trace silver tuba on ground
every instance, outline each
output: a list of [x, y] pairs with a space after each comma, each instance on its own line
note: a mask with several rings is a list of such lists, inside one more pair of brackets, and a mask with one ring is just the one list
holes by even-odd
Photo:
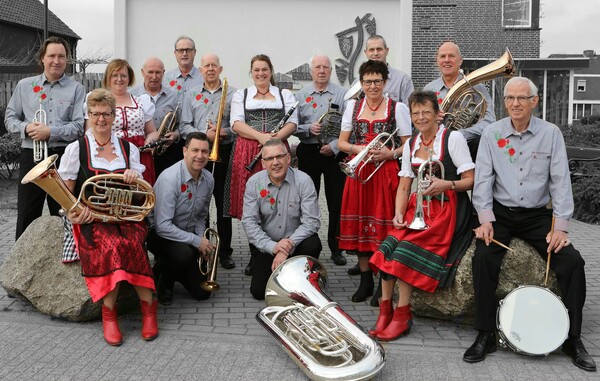
[[[441, 174], [441, 179], [445, 179], [445, 174], [444, 167], [441, 161], [432, 159], [432, 155], [430, 153], [430, 157], [419, 166], [417, 178], [417, 188], [415, 212], [412, 222], [408, 226], [409, 229], [416, 230], [425, 230], [429, 228], [425, 220], [424, 212], [424, 208], [427, 207], [428, 216], [429, 218], [430, 212], [429, 204], [430, 200], [428, 198], [428, 204], [424, 207], [423, 200], [423, 192], [432, 184], [430, 179], [433, 175], [433, 165], [436, 164], [439, 166]], [[442, 208], [444, 204], [444, 195], [442, 192], [441, 204]], [[429, 179], [425, 178], [425, 174], [429, 175]]]
[[385, 353], [381, 345], [367, 334], [364, 329], [343, 311], [339, 305], [322, 292], [327, 280], [327, 273], [321, 262], [311, 257], [297, 256], [286, 260], [272, 274], [266, 286], [265, 299], [267, 306], [258, 312], [256, 317], [260, 324], [276, 338], [288, 354], [311, 380], [366, 380], [375, 377], [382, 369], [385, 363]]
[[155, 203], [155, 196], [152, 186], [142, 178], [131, 184], [124, 183], [122, 174], [103, 174], [91, 177], [83, 183], [79, 197], [75, 197], [71, 192], [58, 173], [55, 166], [58, 155], [54, 154], [38, 164], [25, 175], [21, 182], [25, 184], [32, 182], [48, 193], [67, 213], [73, 210], [82, 210], [85, 205], [91, 210], [95, 221], [108, 222], [142, 221], [151, 211]]

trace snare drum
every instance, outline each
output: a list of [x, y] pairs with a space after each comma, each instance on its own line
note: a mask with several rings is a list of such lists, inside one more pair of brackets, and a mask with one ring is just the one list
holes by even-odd
[[497, 313], [497, 326], [500, 338], [499, 342], [501, 346], [510, 348], [516, 352], [528, 355], [546, 355], [558, 348], [567, 339], [569, 328], [569, 318], [567, 310], [559, 297], [546, 288], [528, 285], [519, 287], [511, 292], [501, 301]]

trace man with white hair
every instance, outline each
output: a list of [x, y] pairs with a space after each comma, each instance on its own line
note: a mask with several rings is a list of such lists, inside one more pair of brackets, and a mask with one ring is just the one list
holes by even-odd
[[[482, 133], [476, 162], [475, 179], [472, 200], [481, 224], [475, 231], [478, 240], [473, 260], [473, 282], [475, 294], [476, 315], [475, 326], [479, 333], [474, 343], [464, 354], [463, 360], [470, 363], [483, 361], [487, 354], [496, 351], [496, 313], [497, 305], [495, 296], [502, 260], [506, 250], [491, 240], [494, 239], [507, 246], [513, 236], [521, 238], [535, 248], [544, 260], [551, 258], [550, 267], [556, 274], [562, 297], [570, 319], [569, 336], [561, 349], [570, 355], [575, 366], [587, 371], [596, 371], [596, 366], [592, 357], [587, 353], [581, 338], [582, 313], [586, 295], [585, 264], [579, 252], [570, 243], [568, 236], [568, 224], [574, 208], [565, 144], [561, 132], [556, 126], [531, 115], [538, 102], [537, 88], [528, 78], [514, 77], [507, 82], [504, 91], [504, 102], [509, 116], [488, 126]], [[545, 207], [552, 199], [552, 210]]]

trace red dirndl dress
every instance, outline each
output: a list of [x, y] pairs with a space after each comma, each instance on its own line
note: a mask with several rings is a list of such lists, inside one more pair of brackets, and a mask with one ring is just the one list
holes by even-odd
[[[395, 211], [395, 200], [396, 192], [399, 182], [398, 174], [399, 168], [398, 161], [392, 160], [385, 162], [369, 181], [364, 184], [358, 179], [347, 178], [343, 193], [340, 222], [339, 250], [345, 250], [363, 252], [374, 252], [386, 237], [389, 230], [393, 228], [392, 222]], [[353, 133], [355, 137], [356, 144], [367, 144], [382, 132], [392, 133], [395, 128], [395, 102], [390, 99], [387, 104], [387, 119], [370, 122], [366, 120], [357, 118], [363, 100], [356, 102], [353, 115]], [[369, 163], [363, 171], [362, 177], [366, 178], [375, 168], [375, 164]], [[351, 160], [355, 156], [351, 156], [347, 159]]]

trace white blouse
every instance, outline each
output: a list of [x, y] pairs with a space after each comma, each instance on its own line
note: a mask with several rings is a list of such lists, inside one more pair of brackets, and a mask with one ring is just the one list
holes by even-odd
[[[400, 126], [397, 136], [410, 136], [412, 132], [412, 128], [409, 110], [407, 106], [400, 102], [396, 102], [395, 112], [396, 122], [394, 129]], [[353, 113], [355, 106], [356, 100], [353, 99], [348, 101], [342, 118], [341, 131], [353, 131]], [[385, 106], [383, 120], [388, 119], [388, 110]], [[363, 111], [366, 105], [366, 100], [362, 105], [358, 113], [359, 116]], [[388, 99], [386, 96], [383, 101], [387, 106]]]
[[[466, 140], [460, 131], [451, 131], [447, 137], [448, 141], [448, 152], [445, 154], [449, 154], [455, 167], [457, 168], [457, 176], [464, 172], [476, 168], [472, 160]], [[411, 153], [410, 144], [406, 143], [403, 148], [401, 169], [398, 174], [399, 177], [404, 177], [415, 178], [414, 173], [411, 167], [414, 164], [422, 164], [425, 160], [414, 156], [419, 147], [422, 140], [421, 132], [413, 139], [416, 139]], [[432, 147], [434, 152], [432, 159], [439, 160], [440, 154], [442, 150], [441, 143], [442, 134], [445, 129], [443, 126], [438, 129]]]
[[[109, 162], [104, 158], [97, 157], [97, 144], [90, 130], [88, 130], [85, 135], [88, 140], [92, 154], [91, 160], [94, 167], [104, 169], [110, 172], [121, 169], [124, 169], [126, 165], [123, 152], [116, 136], [111, 133], [111, 143], [117, 158]], [[58, 172], [63, 180], [76, 180], [78, 176], [80, 167], [79, 146], [79, 142], [75, 141], [67, 146], [61, 160]], [[140, 154], [138, 148], [131, 143], [125, 142], [130, 148], [130, 155], [129, 157], [130, 169], [134, 170], [141, 174], [146, 169], [144, 165], [140, 163]]]
[[[278, 87], [270, 85], [269, 91], [275, 98], [274, 100], [254, 99], [254, 97], [257, 93], [257, 88], [253, 85], [247, 89], [246, 108], [251, 110], [271, 108], [276, 109], [282, 107], [282, 101], [280, 96]], [[240, 121], [245, 122], [244, 103], [244, 89], [239, 89], [234, 94], [231, 102], [230, 123], [232, 127], [235, 121]], [[284, 89], [281, 91], [286, 112], [293, 106], [296, 100], [293, 94], [288, 89]], [[293, 123], [298, 125], [298, 110], [297, 108], [287, 121], [287, 123]]]
[[[149, 120], [153, 119], [155, 111], [155, 106], [150, 96], [145, 93], [135, 97], [141, 106], [144, 113], [144, 123], [148, 122]], [[86, 101], [83, 105], [84, 117], [85, 119], [89, 119], [87, 107], [87, 98], [90, 93], [86, 94]], [[133, 104], [135, 104], [133, 98], [134, 96], [130, 94], [131, 102]]]

